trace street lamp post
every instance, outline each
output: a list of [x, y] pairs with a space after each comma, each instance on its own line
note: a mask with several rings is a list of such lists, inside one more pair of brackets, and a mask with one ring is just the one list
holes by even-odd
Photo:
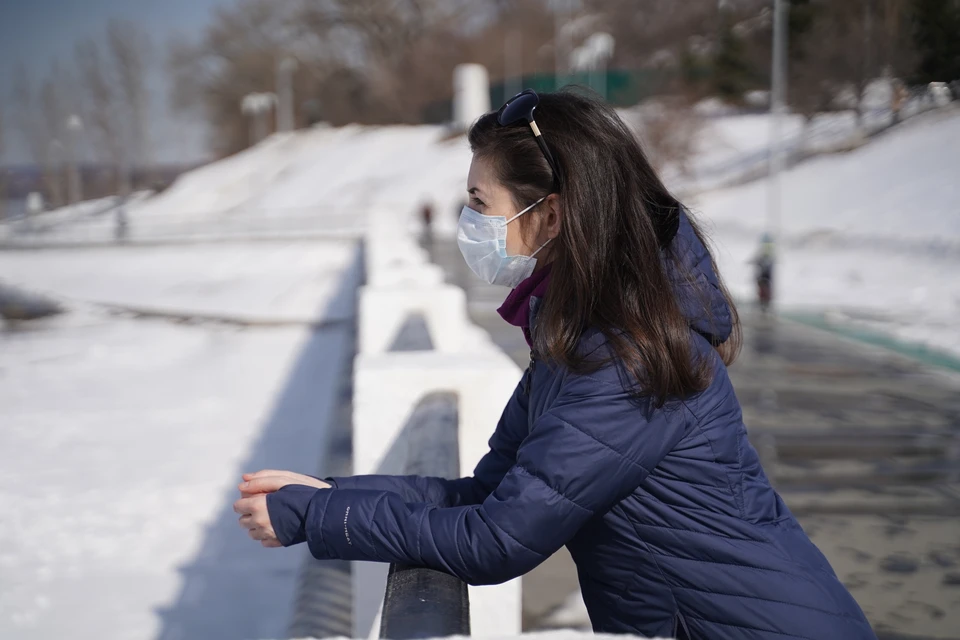
[[47, 172], [48, 187], [50, 191], [50, 199], [53, 207], [63, 206], [64, 202], [63, 184], [64, 162], [65, 148], [61, 140], [55, 138], [49, 142], [47, 150], [48, 159], [46, 172]]
[[766, 224], [767, 232], [772, 239], [778, 240], [781, 212], [780, 174], [783, 167], [782, 125], [786, 109], [787, 76], [786, 78], [787, 24], [788, 0], [774, 0], [773, 56], [772, 65], [772, 79], [770, 97], [771, 112], [769, 180], [768, 193], [768, 212]]
[[81, 118], [75, 114], [68, 117], [65, 124], [67, 132], [65, 150], [68, 174], [67, 179], [68, 201], [70, 205], [82, 201], [82, 186], [80, 173], [78, 165], [78, 149], [80, 136], [83, 130], [83, 124]]
[[296, 59], [289, 57], [285, 57], [279, 63], [277, 69], [277, 97], [278, 101], [277, 116], [277, 130], [284, 132], [292, 131], [295, 127], [293, 80], [293, 75], [298, 65]]
[[250, 145], [255, 144], [266, 137], [267, 129], [267, 122], [266, 115], [270, 109], [276, 106], [277, 98], [273, 93], [266, 92], [264, 93], [252, 93], [245, 95], [241, 102], [241, 108], [242, 112], [251, 117], [250, 128]]
[[[770, 97], [771, 119], [770, 134], [768, 201], [766, 228], [763, 251], [774, 251], [779, 244], [779, 239], [782, 211], [781, 176], [784, 160], [783, 156], [782, 125], [786, 109], [787, 81], [786, 71], [787, 43], [787, 22], [788, 0], [774, 0], [772, 75]], [[769, 290], [775, 292], [777, 268], [769, 270]], [[773, 260], [775, 254], [771, 254], [769, 259]]]

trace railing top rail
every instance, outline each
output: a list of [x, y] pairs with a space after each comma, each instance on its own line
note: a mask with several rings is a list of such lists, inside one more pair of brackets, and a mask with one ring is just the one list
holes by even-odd
[[[470, 634], [469, 598], [467, 585], [454, 576], [431, 569], [398, 565], [391, 565], [388, 576], [381, 619], [380, 637], [392, 640], [412, 640]], [[427, 395], [419, 402], [401, 435], [407, 440], [407, 458], [404, 473], [454, 478], [459, 475], [459, 459], [457, 397], [455, 393], [440, 392]]]

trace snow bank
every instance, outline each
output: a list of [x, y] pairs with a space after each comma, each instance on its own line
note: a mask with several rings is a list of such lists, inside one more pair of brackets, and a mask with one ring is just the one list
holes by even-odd
[[[0, 388], [0, 495], [6, 510], [0, 541], [0, 636], [26, 639], [60, 637], [208, 637], [214, 627], [218, 637], [278, 636], [287, 628], [293, 592], [304, 549], [266, 551], [245, 538], [230, 510], [240, 472], [260, 468], [315, 469], [319, 458], [347, 342], [339, 332], [310, 336], [301, 329], [287, 328], [254, 332], [77, 315], [39, 331], [1, 336], [3, 383]], [[325, 366], [305, 369], [304, 352]]]
[[[244, 536], [231, 509], [241, 472], [265, 468], [318, 470], [348, 354], [355, 292], [361, 272], [355, 245], [293, 242], [10, 252], [0, 252], [0, 270], [9, 281], [65, 299], [72, 313], [19, 328], [0, 329], [0, 492], [7, 514], [0, 535], [0, 636], [33, 639], [56, 637], [211, 637], [280, 637], [288, 628], [296, 581], [306, 549], [264, 550]], [[115, 313], [91, 302], [176, 311], [182, 319], [154, 319]], [[186, 321], [193, 314], [254, 320], [279, 319], [288, 322], [264, 328]], [[302, 321], [321, 324], [317, 330], [302, 326]]]
[[180, 219], [221, 217], [243, 213], [276, 216], [300, 212], [323, 218], [335, 213], [365, 213], [373, 208], [390, 209], [397, 215], [407, 216], [422, 198], [443, 198], [448, 206], [451, 189], [462, 191], [470, 156], [465, 139], [461, 136], [447, 140], [445, 130], [438, 126], [406, 126], [378, 127], [354, 125], [341, 128], [321, 126], [301, 133], [278, 135], [246, 151], [183, 176], [166, 192], [130, 212], [134, 218], [173, 217]]
[[[956, 320], [960, 307], [960, 191], [955, 175], [960, 162], [960, 113], [956, 110], [920, 116], [854, 152], [812, 159], [782, 174], [781, 242], [776, 296], [782, 309], [835, 310], [869, 321], [873, 327], [900, 338], [960, 354], [960, 333]], [[707, 193], [690, 202], [706, 223], [715, 245], [722, 274], [735, 294], [745, 299], [754, 299], [751, 261], [767, 216], [767, 184], [763, 180], [738, 187]]]
[[[856, 151], [812, 159], [786, 172], [783, 177], [781, 228], [788, 236], [824, 230], [853, 234], [919, 239], [960, 239], [960, 181], [956, 180], [960, 157], [960, 111], [926, 115], [900, 126]], [[761, 180], [739, 187], [706, 194], [693, 202], [715, 223], [734, 223], [750, 229], [762, 229], [767, 213], [767, 182]]]
[[52, 250], [39, 253], [22, 251], [0, 252], [0, 271], [5, 281], [31, 290], [45, 292], [62, 299], [140, 310], [203, 316], [224, 317], [251, 323], [308, 323], [350, 317], [353, 312], [338, 293], [343, 275], [355, 258], [356, 247], [350, 242], [286, 242], [199, 244], [141, 247], [94, 248], [78, 250]]

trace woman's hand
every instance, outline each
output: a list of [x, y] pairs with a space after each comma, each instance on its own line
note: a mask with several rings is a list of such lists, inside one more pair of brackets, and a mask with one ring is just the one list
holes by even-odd
[[250, 497], [245, 497], [235, 502], [233, 508], [236, 513], [240, 514], [239, 522], [240, 526], [247, 530], [251, 539], [260, 541], [262, 546], [270, 548], [282, 547], [282, 545], [277, 538], [270, 519], [267, 507], [266, 494], [258, 494]]
[[253, 540], [260, 541], [263, 547], [274, 548], [283, 546], [277, 538], [270, 519], [267, 507], [267, 494], [274, 492], [287, 485], [304, 485], [321, 489], [330, 489], [330, 484], [312, 477], [287, 471], [262, 470], [255, 473], [242, 474], [243, 482], [238, 485], [242, 497], [234, 503], [233, 508], [236, 513], [240, 514], [239, 523]]
[[288, 471], [268, 470], [262, 470], [257, 472], [242, 474], [243, 482], [238, 487], [243, 497], [249, 497], [254, 495], [274, 492], [287, 485], [292, 484], [304, 485], [320, 489], [331, 488], [328, 483], [309, 476]]

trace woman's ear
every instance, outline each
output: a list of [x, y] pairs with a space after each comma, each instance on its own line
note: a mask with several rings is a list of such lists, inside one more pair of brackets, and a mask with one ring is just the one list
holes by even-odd
[[551, 240], [557, 237], [560, 232], [562, 221], [562, 214], [559, 197], [556, 193], [547, 196], [544, 202], [545, 207], [542, 216], [543, 221], [542, 232], [546, 234], [546, 238]]

